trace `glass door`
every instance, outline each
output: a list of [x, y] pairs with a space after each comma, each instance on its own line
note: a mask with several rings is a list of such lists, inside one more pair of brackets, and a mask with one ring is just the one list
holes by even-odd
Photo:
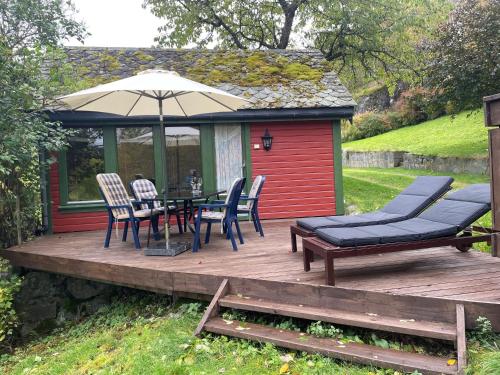
[[232, 124], [230, 125], [215, 125], [215, 149], [216, 171], [217, 188], [227, 190], [231, 185], [235, 178], [242, 177], [243, 173], [242, 141], [241, 134], [241, 124]]

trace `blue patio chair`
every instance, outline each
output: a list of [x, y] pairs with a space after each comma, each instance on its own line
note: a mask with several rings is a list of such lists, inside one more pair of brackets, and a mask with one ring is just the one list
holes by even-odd
[[251, 218], [253, 222], [256, 232], [260, 232], [260, 236], [264, 237], [264, 232], [260, 220], [258, 210], [258, 206], [260, 194], [262, 190], [266, 177], [258, 174], [254, 180], [252, 186], [248, 195], [241, 195], [240, 200], [248, 202], [244, 205], [238, 205], [238, 213], [248, 214]]
[[113, 224], [118, 225], [118, 223], [123, 222], [124, 226], [122, 241], [126, 241], [129, 223], [130, 222], [136, 249], [140, 249], [141, 247], [138, 235], [139, 227], [139, 223], [144, 220], [151, 220], [155, 238], [158, 238], [158, 220], [160, 211], [156, 209], [153, 210], [153, 214], [151, 217], [151, 208], [137, 210], [134, 208], [133, 203], [128, 194], [124, 186], [120, 177], [115, 173], [103, 173], [97, 175], [96, 178], [99, 185], [99, 190], [104, 199], [106, 208], [108, 213], [108, 226], [105, 239], [104, 247], [108, 249], [110, 241]]
[[[205, 239], [205, 243], [209, 242], [212, 223], [221, 223], [223, 230], [226, 235], [226, 238], [231, 240], [232, 246], [234, 251], [238, 251], [232, 227], [234, 223], [240, 243], [243, 244], [244, 242], [238, 222], [237, 208], [239, 199], [246, 180], [245, 178], [236, 178], [228, 192], [226, 199], [224, 203], [218, 202], [215, 203], [201, 204], [195, 218], [195, 232], [192, 251], [197, 252], [201, 245], [201, 223], [203, 222], [207, 223], [207, 229]], [[219, 209], [223, 211], [214, 211]]]
[[[129, 184], [130, 189], [135, 199], [140, 202], [139, 205], [140, 209], [151, 209], [151, 203], [153, 204], [153, 208], [157, 210], [161, 213], [165, 214], [164, 209], [160, 201], [147, 202], [146, 200], [159, 196], [158, 195], [156, 188], [152, 181], [147, 179], [141, 178], [131, 181]], [[167, 222], [173, 214], [176, 218], [177, 223], [179, 232], [181, 234], [183, 233], [181, 217], [180, 216], [181, 211], [178, 207], [176, 203], [167, 206]]]

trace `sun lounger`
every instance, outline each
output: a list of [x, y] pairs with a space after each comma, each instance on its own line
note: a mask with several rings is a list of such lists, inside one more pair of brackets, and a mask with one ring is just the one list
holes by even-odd
[[304, 271], [309, 271], [313, 254], [323, 257], [325, 261], [326, 281], [327, 285], [334, 285], [334, 258], [368, 255], [399, 251], [421, 249], [442, 246], [454, 246], [461, 251], [467, 251], [472, 243], [479, 242], [490, 242], [492, 234], [485, 234], [473, 236], [469, 226], [491, 210], [489, 184], [475, 184], [450, 194], [414, 218], [386, 224], [357, 227], [331, 228], [320, 228], [315, 231], [317, 238], [303, 238]]
[[296, 236], [307, 237], [315, 237], [315, 230], [322, 228], [338, 228], [353, 227], [383, 224], [405, 220], [416, 216], [448, 191], [454, 179], [447, 176], [418, 176], [413, 183], [380, 210], [363, 214], [346, 216], [335, 216], [306, 218], [297, 220], [297, 224], [290, 227], [291, 235], [292, 251], [296, 253], [297, 249]]

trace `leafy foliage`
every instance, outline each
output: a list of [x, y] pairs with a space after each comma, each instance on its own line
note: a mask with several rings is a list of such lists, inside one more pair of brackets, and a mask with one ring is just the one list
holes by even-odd
[[500, 92], [500, 0], [461, 0], [451, 14], [447, 22], [441, 25], [435, 33], [435, 39], [426, 46], [430, 59], [426, 73], [428, 77], [428, 84], [439, 92], [437, 99], [451, 104], [455, 112], [460, 110], [476, 108], [481, 105], [483, 96], [494, 94]]
[[51, 97], [58, 85], [47, 76], [43, 77], [42, 66], [44, 54], [56, 45], [61, 39], [72, 36], [80, 37], [84, 34], [81, 26], [71, 19], [72, 6], [70, 0], [64, 3], [59, 0], [15, 0], [0, 2], [0, 114], [0, 198], [0, 248], [9, 246], [26, 238], [40, 222], [39, 173], [40, 164], [38, 158], [40, 150], [50, 151], [60, 149], [65, 143], [66, 132], [56, 123], [50, 122], [41, 113], [47, 97]]
[[16, 313], [13, 304], [15, 293], [19, 290], [21, 283], [21, 279], [15, 275], [11, 273], [11, 269], [9, 263], [0, 257], [0, 348], [7, 346], [9, 346], [9, 341], [18, 322]]
[[320, 48], [327, 59], [333, 61], [337, 70], [354, 77], [367, 75], [372, 76], [397, 76], [401, 78], [414, 77], [420, 62], [414, 47], [420, 38], [445, 16], [451, 5], [447, 0], [417, 0], [411, 1], [389, 0], [341, 0], [337, 1], [319, 0], [271, 0], [245, 1], [207, 0], [203, 1], [183, 0], [170, 1], [160, 0], [144, 0], [143, 6], [149, 8], [156, 16], [165, 20], [165, 25], [160, 28], [160, 34], [156, 39], [161, 46], [182, 47], [192, 44], [203, 47], [216, 45], [225, 48], [249, 49], [253, 48], [282, 49], [301, 46]]

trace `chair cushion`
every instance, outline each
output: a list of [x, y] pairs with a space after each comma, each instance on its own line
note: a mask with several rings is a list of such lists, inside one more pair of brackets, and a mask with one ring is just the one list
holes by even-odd
[[452, 225], [438, 223], [416, 218], [389, 224], [367, 226], [352, 228], [323, 228], [316, 231], [317, 235], [328, 242], [341, 247], [371, 245], [401, 242], [407, 242], [453, 235], [457, 233], [457, 228]]
[[306, 218], [297, 220], [298, 225], [310, 230], [315, 230], [319, 228], [330, 227], [334, 228], [337, 227], [353, 227], [365, 225], [380, 224], [387, 223], [393, 221], [400, 220], [401, 215], [376, 211], [363, 214], [346, 216], [334, 216], [324, 217]]
[[433, 199], [427, 196], [413, 195], [408, 195], [400, 194], [394, 198], [394, 199], [381, 209], [381, 211], [387, 213], [400, 215], [403, 219], [417, 215], [419, 213], [433, 201]]
[[214, 211], [203, 211], [202, 214], [202, 219], [219, 220], [223, 220], [225, 215], [225, 213], [224, 212]]
[[[158, 194], [154, 184], [150, 180], [144, 179], [138, 179], [131, 182], [131, 186], [134, 192], [134, 194], [138, 200], [149, 199], [156, 197]], [[153, 208], [160, 208], [161, 204], [161, 201], [153, 201]], [[141, 209], [145, 209], [149, 208], [147, 203], [141, 203]]]
[[379, 211], [372, 212], [358, 215], [344, 216], [332, 216], [320, 218], [305, 218], [297, 221], [298, 225], [310, 230], [315, 230], [319, 228], [332, 227], [354, 227], [379, 224], [384, 224], [404, 220], [415, 216], [450, 188], [453, 178], [446, 176], [418, 176], [407, 188]]
[[490, 184], [473, 184], [447, 195], [446, 200], [466, 201], [490, 205], [491, 203], [491, 197]]
[[439, 223], [444, 223], [454, 225], [460, 229], [464, 229], [485, 214], [490, 210], [489, 204], [484, 204], [472, 202], [455, 200], [444, 199], [428, 209], [417, 217]]
[[[135, 210], [134, 213], [134, 217], [139, 218], [146, 218], [151, 216], [151, 209], [147, 209]], [[117, 218], [118, 219], [120, 220], [129, 218], [129, 214], [127, 213], [125, 214], [119, 214]], [[163, 211], [160, 209], [153, 209], [153, 215], [155, 215], [160, 213]]]
[[406, 189], [401, 192], [401, 194], [408, 195], [415, 195], [426, 196], [435, 199], [439, 197], [447, 191], [453, 181], [453, 178], [446, 176], [417, 176], [413, 182]]

